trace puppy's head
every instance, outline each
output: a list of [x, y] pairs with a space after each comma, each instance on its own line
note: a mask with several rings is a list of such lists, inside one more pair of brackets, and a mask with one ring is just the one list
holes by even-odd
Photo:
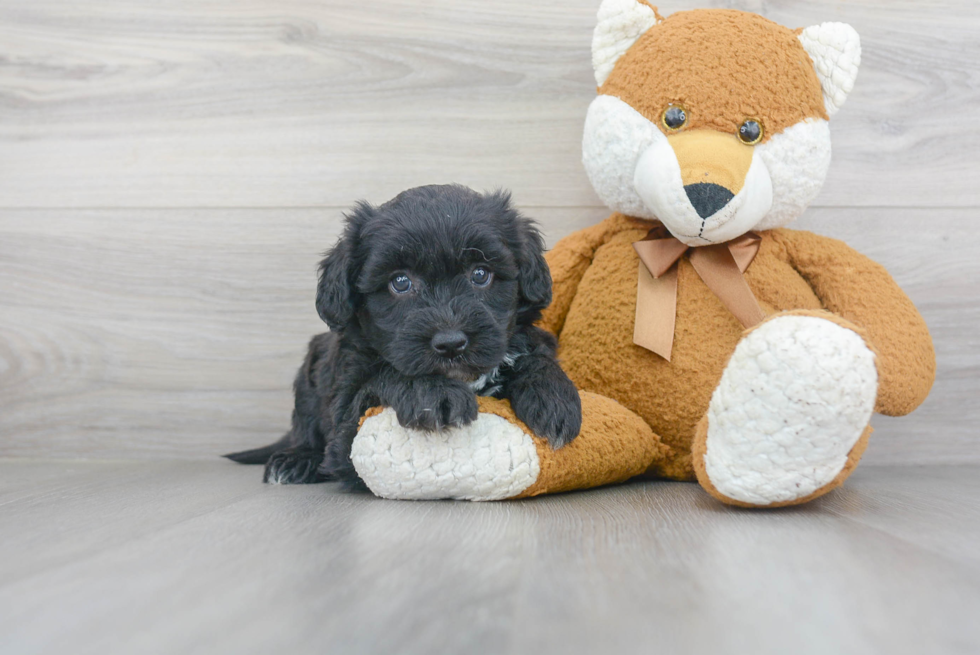
[[441, 374], [464, 380], [474, 379], [498, 365], [505, 356], [509, 339], [516, 326], [532, 324], [551, 300], [551, 279], [543, 254], [543, 241], [532, 222], [513, 209], [507, 192], [480, 194], [458, 185], [411, 188], [378, 208], [362, 202], [348, 215], [344, 235], [321, 263], [317, 302], [318, 313], [333, 331], [356, 328], [384, 359], [405, 375]]

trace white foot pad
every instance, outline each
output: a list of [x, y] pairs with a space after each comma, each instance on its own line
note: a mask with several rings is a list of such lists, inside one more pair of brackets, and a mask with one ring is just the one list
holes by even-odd
[[496, 415], [483, 413], [470, 425], [459, 428], [448, 428], [438, 432], [428, 432], [404, 428], [398, 422], [394, 409], [386, 408], [378, 415], [366, 419], [354, 440], [352, 448], [352, 460], [358, 474], [374, 494], [385, 498], [421, 500], [428, 499], [498, 500], [515, 496], [529, 487], [537, 480], [540, 469], [536, 447], [530, 436], [513, 424]]
[[790, 501], [805, 497], [833, 481], [846, 464], [848, 454], [868, 425], [877, 394], [877, 372], [872, 352], [857, 333], [819, 317], [785, 316], [766, 322], [739, 342], [709, 405], [705, 471], [717, 490], [729, 498], [758, 505]]

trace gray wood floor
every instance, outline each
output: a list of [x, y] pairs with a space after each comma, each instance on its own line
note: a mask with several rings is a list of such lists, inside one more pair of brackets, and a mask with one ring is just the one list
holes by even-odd
[[332, 486], [274, 487], [259, 484], [259, 470], [222, 461], [161, 461], [149, 462], [0, 460], [0, 651], [4, 653], [602, 653], [665, 652], [749, 653], [976, 653], [980, 645], [980, 467], [864, 467], [840, 490], [803, 508], [766, 512], [734, 511], [717, 505], [693, 484], [644, 482], [517, 503], [397, 502], [341, 493]]

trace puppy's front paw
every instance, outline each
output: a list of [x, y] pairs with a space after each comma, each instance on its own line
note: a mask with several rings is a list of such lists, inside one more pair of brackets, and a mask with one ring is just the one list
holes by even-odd
[[511, 404], [517, 417], [538, 435], [546, 438], [553, 449], [558, 449], [572, 441], [580, 432], [582, 420], [581, 400], [578, 391], [570, 380], [563, 373], [561, 377], [540, 378], [533, 382], [529, 380], [516, 387], [510, 395]]
[[263, 481], [272, 484], [306, 484], [326, 481], [326, 477], [320, 474], [318, 470], [324, 456], [322, 452], [308, 448], [291, 448], [274, 453], [270, 458], [266, 465]]
[[469, 424], [477, 418], [478, 408], [476, 397], [473, 391], [462, 382], [446, 379], [421, 378], [414, 381], [410, 390], [392, 404], [399, 422], [403, 427], [433, 431], [451, 426], [458, 427]]

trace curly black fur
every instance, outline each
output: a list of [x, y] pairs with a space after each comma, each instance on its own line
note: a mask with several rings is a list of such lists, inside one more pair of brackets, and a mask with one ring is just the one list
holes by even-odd
[[[571, 441], [581, 429], [581, 403], [575, 387], [556, 362], [556, 338], [533, 325], [551, 299], [551, 278], [544, 258], [542, 237], [531, 221], [512, 208], [507, 192], [480, 194], [458, 185], [411, 188], [378, 208], [361, 202], [347, 215], [344, 235], [321, 263], [316, 308], [332, 331], [314, 337], [294, 383], [295, 399], [291, 429], [280, 441], [264, 448], [226, 455], [237, 462], [266, 464], [264, 481], [280, 483], [308, 483], [340, 479], [352, 487], [361, 485], [349, 456], [361, 415], [371, 406], [391, 406], [402, 426], [427, 430], [468, 424], [477, 418], [476, 394], [508, 398], [519, 418], [557, 449]], [[398, 294], [395, 279], [401, 288], [410, 282], [410, 290]], [[488, 271], [492, 276], [488, 284], [480, 285]]]

